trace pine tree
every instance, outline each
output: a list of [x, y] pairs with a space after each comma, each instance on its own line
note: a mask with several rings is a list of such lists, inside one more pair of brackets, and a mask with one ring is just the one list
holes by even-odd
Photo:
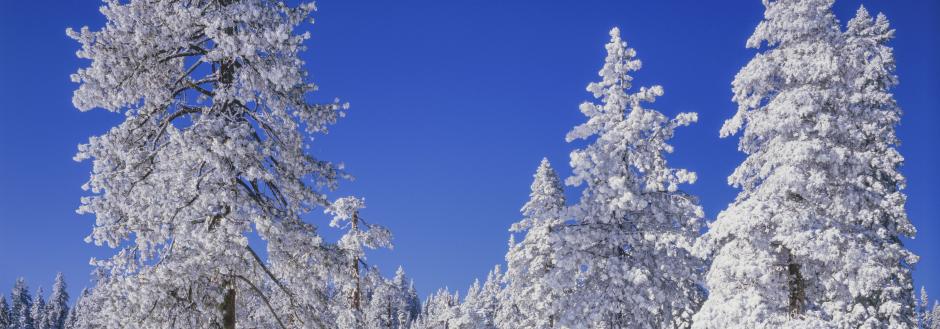
[[360, 215], [360, 210], [366, 206], [363, 199], [352, 197], [344, 197], [335, 201], [327, 211], [335, 216], [329, 226], [347, 229], [345, 234], [341, 237], [338, 246], [345, 256], [346, 270], [339, 275], [336, 282], [346, 298], [341, 297], [337, 305], [337, 327], [342, 328], [360, 328], [364, 327], [363, 312], [364, 305], [363, 298], [363, 272], [361, 264], [365, 261], [365, 248], [373, 249], [382, 247], [391, 248], [391, 233], [383, 227], [366, 222]]
[[414, 285], [414, 282], [407, 277], [403, 268], [399, 266], [392, 281], [395, 291], [397, 292], [398, 322], [400, 328], [407, 328], [410, 323], [417, 317], [421, 310], [421, 303]]
[[461, 308], [459, 293], [455, 293], [451, 294], [446, 288], [442, 288], [427, 298], [419, 316], [415, 320], [410, 329], [458, 329], [457, 324], [460, 316]]
[[69, 313], [67, 286], [63, 275], [60, 271], [56, 276], [55, 281], [53, 286], [53, 290], [48, 302], [45, 318], [46, 322], [46, 328], [51, 329], [64, 329], [66, 319]]
[[[345, 176], [336, 165], [317, 159], [305, 151], [311, 144], [311, 134], [322, 133], [343, 113], [344, 104], [312, 104], [308, 96], [315, 90], [299, 57], [310, 34], [295, 32], [316, 8], [309, 2], [293, 6], [274, 1], [238, 0], [174, 1], [106, 1], [101, 10], [108, 22], [99, 30], [66, 31], [82, 45], [76, 55], [91, 62], [71, 76], [79, 85], [72, 102], [82, 112], [97, 108], [123, 114], [123, 122], [80, 147], [75, 160], [92, 160], [93, 168], [79, 212], [96, 215], [96, 224], [86, 241], [119, 249], [113, 257], [94, 261], [107, 275], [92, 292], [101, 309], [91, 320], [101, 324], [134, 323], [141, 327], [234, 327], [240, 317], [244, 327], [331, 327], [325, 298], [337, 250], [321, 240], [314, 225], [304, 222], [301, 216], [329, 203], [321, 191], [335, 187], [338, 178]], [[265, 262], [248, 242], [249, 235], [260, 237], [268, 252]]]
[[13, 321], [11, 314], [11, 311], [8, 304], [5, 296], [0, 295], [0, 329], [7, 329], [12, 327]]
[[496, 328], [496, 315], [500, 303], [502, 274], [499, 265], [489, 272], [486, 279], [482, 285], [476, 279], [469, 289], [463, 301], [459, 306], [459, 316], [456, 322], [455, 328], [466, 329], [492, 329]]
[[656, 110], [644, 108], [643, 103], [651, 102], [663, 93], [662, 87], [642, 88], [633, 93], [627, 93], [632, 81], [629, 72], [638, 70], [641, 65], [634, 52], [620, 37], [620, 29], [613, 28], [605, 62], [599, 73], [603, 81], [589, 84], [588, 89], [601, 103], [584, 102], [580, 109], [588, 118], [587, 122], [576, 127], [567, 135], [567, 140], [590, 139], [590, 145], [571, 153], [573, 175], [565, 182], [572, 186], [585, 186], [579, 202], [571, 208], [571, 216], [577, 221], [560, 233], [561, 247], [557, 250], [558, 267], [563, 271], [577, 274], [559, 282], [555, 289], [570, 290], [562, 302], [564, 313], [559, 320], [561, 326], [586, 326], [598, 328], [641, 328], [686, 327], [702, 297], [702, 290], [698, 283], [702, 264], [690, 251], [693, 239], [698, 236], [703, 214], [696, 198], [679, 190], [679, 184], [695, 182], [695, 173], [668, 167], [665, 155], [673, 150], [668, 143], [676, 128], [696, 121], [696, 113], [682, 113], [672, 120]]
[[844, 34], [831, 10], [832, 0], [765, 0], [765, 16], [746, 45], [751, 48], [767, 47], [738, 73], [732, 86], [738, 111], [720, 130], [723, 137], [742, 131], [739, 147], [748, 157], [729, 178], [729, 183], [742, 190], [734, 202], [720, 214], [702, 241], [705, 250], [715, 256], [707, 276], [708, 300], [695, 318], [695, 328], [760, 327], [853, 328], [908, 328], [913, 326], [912, 288], [909, 268], [917, 259], [899, 241], [902, 236], [913, 236], [914, 230], [904, 211], [904, 178], [897, 170], [902, 160], [895, 148], [897, 141], [893, 131], [901, 113], [888, 90], [896, 83], [890, 48], [884, 45], [892, 33], [883, 17], [873, 21], [862, 9]]
[[88, 314], [92, 313], [90, 309], [92, 301], [91, 302], [90, 291], [85, 287], [81, 292], [74, 305], [69, 311], [68, 316], [66, 319], [64, 328], [69, 329], [84, 329], [91, 328], [88, 319]]
[[420, 311], [420, 302], [413, 287], [408, 281], [403, 269], [399, 267], [394, 278], [390, 280], [383, 278], [376, 267], [368, 271], [364, 285], [366, 291], [363, 295], [363, 300], [367, 301], [364, 306], [365, 328], [383, 329], [388, 328], [399, 329], [408, 328], [414, 318]]
[[36, 292], [32, 306], [30, 311], [30, 315], [32, 319], [33, 327], [35, 329], [49, 329], [46, 325], [46, 306], [44, 298], [44, 291], [42, 287], [39, 287]]
[[12, 327], [16, 329], [35, 329], [33, 325], [31, 311], [33, 300], [28, 291], [28, 287], [24, 278], [18, 278], [11, 293], [11, 305]]
[[573, 277], [571, 273], [562, 274], [560, 270], [556, 269], [555, 249], [551, 237], [564, 225], [563, 214], [566, 203], [560, 180], [547, 159], [543, 158], [535, 174], [531, 187], [530, 199], [522, 208], [524, 219], [512, 225], [510, 232], [525, 232], [525, 238], [519, 243], [510, 242], [510, 249], [506, 256], [507, 270], [504, 277], [506, 283], [498, 313], [497, 326], [501, 328], [554, 328], [558, 317], [557, 302], [565, 294], [553, 284], [553, 276], [562, 276]]

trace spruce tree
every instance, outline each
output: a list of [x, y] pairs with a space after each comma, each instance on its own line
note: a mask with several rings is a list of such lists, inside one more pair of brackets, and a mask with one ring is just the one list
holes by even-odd
[[50, 329], [63, 329], [69, 312], [67, 285], [63, 275], [60, 271], [56, 276], [51, 295], [47, 304], [46, 314], [45, 318], [46, 322], [46, 327]]
[[512, 225], [510, 231], [525, 234], [523, 241], [516, 243], [510, 242], [510, 251], [506, 254], [507, 268], [504, 278], [506, 286], [500, 299], [497, 326], [501, 328], [553, 328], [558, 317], [557, 302], [565, 294], [553, 284], [554, 277], [572, 275], [562, 273], [556, 266], [555, 248], [558, 246], [552, 242], [552, 235], [557, 233], [564, 223], [563, 214], [565, 206], [565, 198], [560, 180], [547, 159], [543, 158], [534, 175], [529, 200], [522, 208], [524, 219]]
[[46, 321], [46, 306], [44, 298], [44, 291], [42, 287], [39, 287], [35, 293], [33, 303], [30, 311], [30, 315], [32, 318], [33, 329], [48, 329]]
[[7, 329], [11, 327], [13, 323], [11, 315], [11, 311], [5, 296], [0, 295], [0, 329]]
[[632, 79], [629, 73], [642, 67], [634, 52], [621, 38], [619, 28], [611, 31], [605, 63], [599, 74], [603, 80], [590, 84], [587, 89], [600, 103], [584, 102], [580, 110], [589, 119], [568, 133], [567, 140], [588, 139], [588, 146], [571, 153], [572, 176], [567, 179], [567, 185], [584, 187], [580, 200], [571, 209], [570, 215], [577, 222], [560, 233], [561, 246], [557, 252], [558, 266], [564, 271], [576, 274], [559, 281], [558, 289], [569, 290], [562, 302], [564, 313], [559, 320], [561, 326], [607, 328], [641, 328], [686, 327], [702, 298], [702, 290], [698, 283], [702, 265], [690, 252], [692, 243], [699, 233], [703, 214], [696, 198], [679, 190], [679, 184], [695, 182], [695, 174], [682, 169], [669, 168], [665, 156], [673, 150], [668, 143], [676, 128], [696, 121], [696, 113], [682, 113], [673, 118], [643, 106], [664, 93], [662, 87], [641, 88], [628, 94]]
[[35, 329], [33, 325], [33, 318], [31, 314], [31, 310], [33, 302], [32, 296], [29, 294], [27, 285], [24, 278], [18, 278], [11, 293], [11, 307], [12, 327], [18, 329]]
[[702, 241], [706, 251], [714, 256], [707, 278], [709, 298], [695, 318], [695, 328], [760, 327], [853, 328], [907, 328], [914, 327], [910, 268], [917, 258], [901, 244], [900, 238], [915, 234], [904, 208], [904, 179], [897, 169], [903, 160], [896, 148], [898, 142], [893, 130], [901, 114], [889, 90], [896, 84], [892, 51], [885, 44], [893, 34], [883, 16], [873, 20], [862, 8], [843, 34], [831, 9], [833, 0], [765, 0], [766, 14], [746, 46], [764, 49], [738, 73], [732, 85], [738, 111], [720, 130], [723, 138], [741, 131], [739, 149], [748, 156], [728, 179], [730, 184], [741, 189], [737, 198], [717, 218]]

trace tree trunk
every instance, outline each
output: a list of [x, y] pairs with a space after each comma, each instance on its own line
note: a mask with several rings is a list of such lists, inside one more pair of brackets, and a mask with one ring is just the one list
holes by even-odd
[[[221, 306], [222, 316], [222, 327], [225, 329], [235, 329], [236, 325], [236, 287], [234, 278], [229, 278], [225, 285], [226, 290], [223, 302]], [[226, 86], [231, 85], [234, 79], [235, 64], [232, 59], [223, 59], [220, 64], [219, 71], [219, 83]], [[225, 7], [233, 4], [234, 0], [219, 0], [220, 7]], [[227, 35], [233, 35], [235, 31], [235, 27], [226, 27], [223, 32]]]
[[226, 292], [222, 306], [223, 328], [226, 329], [235, 329], [236, 323], [236, 291], [234, 281], [230, 281], [226, 288], [228, 288]]
[[[357, 312], [361, 312], [361, 284], [359, 264], [360, 260], [357, 255], [353, 260], [352, 264], [353, 274], [354, 272], [355, 286], [352, 298], [352, 306]], [[354, 212], [351, 222], [353, 232], [354, 231], [358, 231], [358, 212]]]
[[788, 310], [792, 318], [800, 315], [804, 312], [805, 297], [805, 282], [801, 272], [801, 265], [796, 262], [790, 252], [790, 250], [784, 247], [784, 253], [787, 260], [786, 270], [787, 272], [787, 281], [789, 293], [789, 301]]

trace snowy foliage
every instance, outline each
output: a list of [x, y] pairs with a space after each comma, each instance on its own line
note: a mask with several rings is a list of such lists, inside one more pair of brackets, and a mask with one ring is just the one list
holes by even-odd
[[916, 233], [905, 213], [904, 178], [897, 170], [903, 160], [896, 148], [898, 141], [894, 131], [901, 113], [889, 90], [896, 84], [892, 51], [885, 43], [894, 35], [883, 15], [873, 20], [862, 7], [843, 33], [831, 10], [832, 0], [765, 0], [765, 17], [747, 43], [750, 48], [765, 48], [738, 73], [733, 83], [734, 98], [739, 111], [721, 128], [722, 137], [741, 132], [739, 149], [748, 156], [727, 180], [742, 190], [734, 202], [720, 214], [704, 238], [703, 246], [714, 258], [706, 279], [710, 297], [695, 318], [695, 328], [759, 327], [848, 328], [908, 328], [914, 326], [910, 269], [917, 259], [898, 239]]
[[664, 93], [662, 87], [641, 88], [633, 93], [627, 93], [633, 78], [628, 74], [642, 66], [635, 53], [620, 37], [619, 29], [613, 28], [605, 62], [599, 73], [603, 80], [589, 84], [588, 89], [601, 103], [584, 102], [580, 108], [589, 121], [574, 128], [567, 136], [568, 140], [589, 139], [590, 145], [571, 153], [572, 176], [565, 181], [571, 186], [585, 186], [581, 198], [569, 212], [576, 222], [560, 233], [561, 246], [557, 250], [558, 270], [577, 273], [554, 288], [570, 291], [562, 300], [564, 312], [559, 321], [562, 325], [607, 328], [631, 327], [635, 328], [686, 327], [702, 297], [702, 290], [698, 284], [701, 262], [689, 252], [694, 239], [699, 234], [703, 213], [695, 198], [679, 190], [679, 184], [695, 182], [695, 173], [668, 167], [665, 155], [673, 150], [668, 143], [676, 128], [696, 121], [696, 113], [682, 113], [671, 120], [660, 112], [642, 107]]
[[[72, 102], [82, 111], [100, 108], [124, 114], [124, 122], [81, 146], [75, 160], [92, 160], [92, 174], [85, 187], [92, 195], [83, 198], [79, 213], [94, 214], [97, 221], [87, 241], [120, 249], [112, 258], [92, 261], [107, 272], [92, 293], [101, 313], [94, 319], [103, 327], [119, 327], [132, 322], [142, 327], [230, 327], [235, 317], [248, 327], [330, 327], [324, 293], [331, 270], [344, 263], [334, 248], [326, 244], [300, 216], [328, 203], [321, 190], [334, 187], [342, 173], [333, 164], [317, 159], [305, 152], [311, 141], [309, 133], [322, 133], [342, 114], [343, 104], [311, 104], [308, 97], [317, 87], [308, 81], [303, 61], [298, 57], [310, 35], [294, 33], [315, 8], [310, 2], [292, 6], [266, 0], [108, 1], [101, 9], [108, 22], [99, 30], [66, 31], [82, 45], [76, 55], [91, 62], [71, 77], [79, 85]], [[266, 241], [268, 259], [264, 262], [248, 242], [251, 235]]]
[[31, 306], [30, 310], [31, 322], [33, 326], [33, 329], [48, 329], [46, 325], [46, 318], [45, 314], [46, 306], [45, 301], [43, 296], [44, 294], [42, 287], [39, 287], [36, 292], [35, 297]]
[[557, 304], [565, 292], [557, 288], [553, 280], [558, 277], [571, 277], [571, 273], [565, 273], [556, 269], [555, 250], [556, 246], [552, 244], [552, 235], [558, 232], [564, 223], [565, 198], [560, 180], [548, 160], [544, 158], [534, 175], [529, 201], [522, 207], [523, 219], [512, 225], [510, 231], [525, 234], [524, 240], [519, 243], [510, 242], [509, 251], [506, 255], [507, 269], [504, 275], [505, 287], [501, 293], [497, 324], [503, 328], [519, 327], [530, 328], [553, 328], [559, 312]]
[[452, 295], [446, 288], [442, 288], [427, 298], [422, 307], [421, 312], [412, 324], [411, 329], [454, 329], [461, 311], [459, 294], [455, 292]]
[[381, 276], [378, 270], [374, 268], [367, 273], [363, 296], [364, 304], [363, 308], [364, 320], [364, 328], [373, 329], [397, 329], [408, 328], [413, 320], [420, 313], [420, 302], [413, 284], [405, 275], [404, 270], [399, 267], [394, 278], [389, 280]]
[[333, 219], [329, 226], [345, 229], [345, 233], [340, 239], [338, 243], [339, 250], [343, 253], [347, 266], [343, 267], [345, 271], [335, 272], [334, 283], [342, 294], [334, 305], [334, 311], [337, 315], [336, 324], [338, 328], [361, 328], [365, 325], [363, 311], [363, 278], [361, 266], [365, 260], [365, 248], [391, 247], [391, 233], [383, 227], [365, 222], [359, 214], [360, 210], [366, 206], [363, 199], [352, 197], [344, 197], [333, 202], [326, 212], [333, 214]]
[[0, 329], [6, 329], [12, 326], [12, 322], [11, 311], [5, 296], [0, 295]]
[[31, 314], [31, 309], [33, 300], [28, 291], [28, 287], [24, 278], [18, 278], [11, 293], [11, 309], [12, 327], [19, 329], [34, 329]]
[[459, 314], [457, 319], [452, 327], [462, 329], [493, 329], [497, 328], [496, 317], [499, 305], [499, 300], [500, 292], [502, 288], [501, 283], [503, 275], [499, 266], [497, 266], [489, 272], [486, 279], [481, 286], [479, 280], [475, 281], [468, 291], [459, 307]]
[[58, 273], [53, 284], [53, 289], [46, 306], [45, 313], [45, 328], [52, 329], [60, 329], [64, 328], [67, 317], [69, 313], [69, 307], [68, 303], [69, 299], [66, 282], [62, 273]]

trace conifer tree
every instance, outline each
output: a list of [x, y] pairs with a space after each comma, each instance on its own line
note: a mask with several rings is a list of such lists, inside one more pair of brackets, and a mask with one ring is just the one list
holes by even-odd
[[46, 327], [50, 329], [63, 329], [69, 312], [67, 285], [63, 275], [60, 271], [56, 276], [52, 291], [47, 305], [45, 318], [46, 322]]
[[29, 294], [27, 285], [24, 278], [18, 278], [11, 293], [11, 307], [12, 327], [18, 329], [35, 329], [33, 325], [31, 311], [33, 300], [31, 295]]
[[461, 307], [459, 293], [450, 293], [446, 288], [442, 288], [427, 298], [419, 316], [415, 320], [410, 329], [458, 329], [457, 323], [459, 322]]
[[73, 306], [69, 311], [67, 319], [66, 319], [64, 328], [69, 329], [88, 329], [92, 327], [88, 321], [88, 317], [94, 315], [92, 301], [90, 296], [90, 292], [87, 288], [83, 288]]
[[[89, 320], [110, 328], [133, 322], [142, 327], [210, 327], [234, 328], [240, 318], [244, 327], [331, 327], [326, 294], [329, 275], [338, 270], [337, 249], [322, 241], [315, 227], [300, 216], [330, 204], [322, 192], [335, 186], [341, 169], [308, 153], [313, 134], [322, 133], [343, 114], [344, 104], [312, 104], [309, 96], [315, 89], [299, 56], [310, 34], [296, 32], [316, 8], [312, 3], [288, 4], [265, 0], [131, 1], [106, 1], [101, 10], [107, 21], [100, 30], [67, 30], [68, 35], [82, 44], [77, 56], [90, 62], [71, 77], [79, 85], [72, 102], [82, 112], [98, 108], [123, 114], [123, 122], [80, 147], [75, 160], [91, 160], [93, 168], [79, 212], [96, 216], [96, 224], [86, 241], [119, 249], [112, 257], [93, 261], [106, 274], [92, 292], [99, 311]], [[248, 241], [250, 236], [258, 236], [268, 253], [265, 261]]]
[[690, 252], [693, 239], [698, 236], [703, 214], [696, 198], [679, 190], [679, 184], [695, 182], [695, 173], [668, 167], [665, 155], [673, 150], [668, 143], [676, 128], [696, 121], [696, 113], [682, 113], [672, 119], [643, 105], [662, 95], [663, 87], [640, 88], [637, 92], [627, 93], [633, 78], [628, 74], [641, 66], [633, 50], [620, 38], [620, 29], [614, 28], [610, 32], [605, 63], [599, 74], [603, 80], [590, 84], [587, 88], [601, 103], [584, 102], [580, 109], [589, 119], [568, 133], [567, 140], [589, 139], [590, 145], [571, 153], [572, 176], [565, 181], [572, 186], [584, 186], [582, 197], [569, 213], [577, 222], [565, 228], [560, 237], [563, 244], [557, 251], [558, 266], [564, 271], [577, 274], [561, 282], [555, 289], [570, 290], [562, 302], [565, 312], [559, 320], [561, 326], [605, 328], [643, 328], [686, 327], [702, 298], [702, 290], [698, 283], [702, 265]]
[[0, 295], [0, 329], [7, 329], [11, 327], [13, 322], [11, 315], [11, 311], [5, 296]]
[[565, 293], [557, 289], [553, 282], [553, 276], [562, 276], [573, 277], [571, 273], [564, 274], [556, 267], [555, 247], [552, 242], [552, 235], [557, 233], [564, 223], [563, 216], [565, 205], [565, 199], [560, 180], [547, 159], [543, 158], [534, 176], [529, 201], [522, 207], [523, 219], [512, 225], [510, 232], [525, 233], [523, 241], [519, 243], [510, 242], [510, 249], [506, 256], [507, 268], [504, 278], [506, 286], [500, 299], [497, 326], [501, 328], [554, 328], [558, 317], [557, 302]]
[[831, 9], [833, 0], [765, 0], [766, 13], [746, 46], [764, 49], [738, 73], [733, 83], [734, 99], [739, 111], [721, 128], [723, 138], [741, 131], [739, 149], [748, 156], [729, 178], [729, 184], [742, 189], [735, 201], [719, 215], [702, 241], [706, 251], [715, 256], [707, 276], [708, 300], [695, 318], [695, 328], [760, 327], [848, 328], [913, 328], [913, 290], [909, 270], [917, 258], [901, 244], [900, 237], [913, 236], [915, 231], [904, 210], [904, 177], [897, 171], [903, 159], [896, 149], [898, 141], [894, 131], [901, 113], [889, 90], [896, 84], [892, 51], [885, 43], [894, 35], [883, 16], [873, 20], [862, 8], [843, 34]]
[[46, 306], [44, 298], [44, 291], [42, 287], [39, 287], [35, 293], [33, 303], [30, 310], [31, 321], [34, 329], [49, 329], [46, 325]]
[[337, 327], [342, 328], [362, 328], [365, 324], [363, 317], [364, 302], [363, 297], [363, 272], [362, 265], [365, 260], [365, 248], [373, 249], [382, 247], [391, 248], [391, 233], [383, 227], [366, 222], [360, 215], [360, 210], [366, 206], [363, 199], [352, 197], [344, 197], [335, 201], [327, 211], [335, 216], [329, 226], [346, 229], [346, 233], [341, 238], [337, 245], [345, 257], [345, 270], [337, 274], [335, 281], [345, 298], [341, 297], [337, 305]]

